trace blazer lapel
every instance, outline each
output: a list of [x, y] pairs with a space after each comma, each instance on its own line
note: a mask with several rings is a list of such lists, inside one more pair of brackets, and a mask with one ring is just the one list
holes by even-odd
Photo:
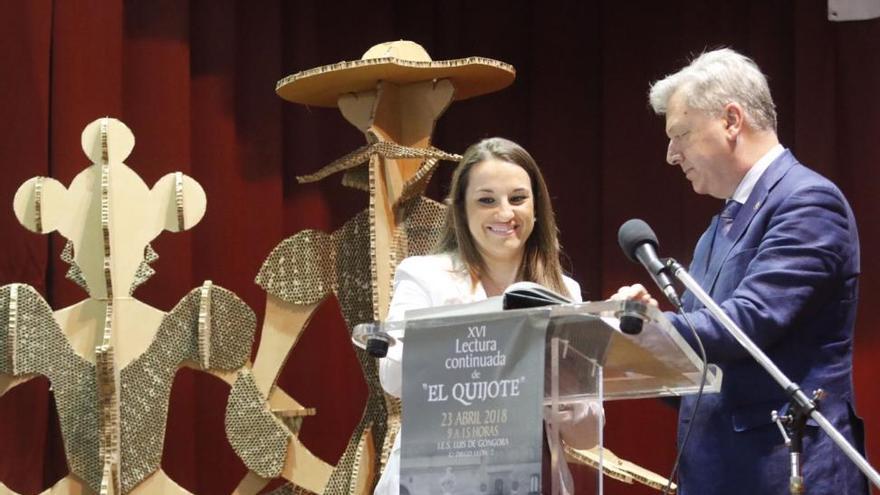
[[706, 274], [704, 290], [711, 294], [719, 276], [721, 267], [731, 254], [757, 213], [764, 204], [769, 193], [776, 184], [796, 162], [790, 151], [786, 150], [771, 164], [759, 179], [745, 204], [740, 210], [727, 236], [717, 235], [712, 249]]

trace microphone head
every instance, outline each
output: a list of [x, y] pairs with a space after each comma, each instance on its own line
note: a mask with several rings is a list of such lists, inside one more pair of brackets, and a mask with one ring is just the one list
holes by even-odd
[[659, 244], [656, 235], [647, 223], [640, 219], [630, 219], [621, 225], [618, 234], [618, 242], [626, 257], [637, 264], [639, 262], [636, 256], [636, 249], [641, 245], [645, 243], [650, 243], [657, 251]]
[[389, 345], [389, 341], [385, 336], [379, 335], [374, 335], [367, 338], [366, 350], [370, 355], [376, 358], [384, 358], [387, 356]]
[[619, 327], [622, 332], [629, 335], [636, 335], [642, 332], [644, 321], [641, 317], [625, 314], [619, 318]]

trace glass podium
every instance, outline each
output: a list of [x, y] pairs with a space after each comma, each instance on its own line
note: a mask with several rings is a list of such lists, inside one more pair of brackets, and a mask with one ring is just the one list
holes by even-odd
[[[417, 321], [420, 328], [441, 327], [448, 322], [471, 318], [478, 323], [502, 311], [506, 316], [526, 318], [536, 313], [545, 315], [546, 329], [544, 356], [544, 414], [551, 483], [544, 483], [554, 495], [575, 492], [564, 459], [590, 465], [595, 469], [595, 478], [585, 483], [580, 477], [576, 493], [590, 495], [603, 493], [603, 474], [620, 479], [637, 475], [622, 469], [620, 460], [609, 455], [607, 459], [603, 447], [604, 401], [689, 395], [697, 393], [702, 385], [704, 393], [718, 393], [722, 379], [721, 369], [711, 364], [707, 367], [703, 384], [704, 364], [658, 308], [630, 301], [609, 301], [566, 304], [525, 309], [503, 310], [501, 297], [467, 305], [449, 306], [407, 312], [405, 321], [357, 325], [351, 338], [358, 347], [375, 349], [387, 343], [390, 351], [386, 359], [399, 360], [405, 336], [406, 321]], [[492, 472], [486, 472], [490, 483], [484, 483], [487, 495], [501, 489], [506, 493], [541, 493], [540, 483], [533, 479], [507, 481], [499, 474], [494, 481]], [[631, 335], [620, 330], [621, 317], [640, 324], [641, 331]], [[503, 483], [513, 483], [516, 489], [502, 487]], [[652, 486], [650, 480], [639, 479]]]

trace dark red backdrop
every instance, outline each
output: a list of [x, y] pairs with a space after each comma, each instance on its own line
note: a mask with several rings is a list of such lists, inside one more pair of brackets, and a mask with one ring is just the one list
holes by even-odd
[[[281, 239], [307, 227], [331, 231], [366, 205], [366, 194], [341, 187], [336, 177], [315, 185], [298, 185], [293, 176], [316, 169], [363, 143], [363, 137], [334, 110], [307, 108], [283, 102], [273, 92], [275, 81], [293, 72], [359, 56], [374, 42], [408, 38], [424, 45], [436, 60], [480, 54], [514, 64], [519, 74], [513, 86], [499, 93], [453, 104], [436, 129], [435, 143], [456, 153], [483, 136], [502, 135], [523, 143], [541, 163], [555, 198], [564, 246], [587, 298], [603, 298], [623, 283], [646, 280], [640, 268], [625, 261], [616, 245], [616, 228], [629, 217], [643, 217], [658, 231], [664, 253], [687, 261], [694, 242], [718, 204], [694, 195], [678, 169], [664, 165], [665, 143], [662, 120], [650, 114], [645, 97], [648, 82], [673, 70], [706, 47], [730, 46], [753, 56], [768, 75], [779, 108], [781, 139], [801, 160], [834, 180], [849, 197], [860, 223], [863, 258], [862, 298], [856, 343], [855, 378], [860, 412], [867, 419], [869, 454], [880, 459], [880, 398], [874, 376], [880, 374], [878, 318], [870, 302], [880, 296], [880, 236], [878, 190], [880, 183], [880, 56], [880, 20], [846, 23], [826, 21], [826, 1], [666, 1], [662, 9], [637, 2], [366, 2], [102, 1], [1, 0], [0, 5], [0, 143], [0, 284], [23, 282], [36, 286], [56, 309], [83, 299], [84, 294], [64, 278], [60, 238], [34, 235], [20, 227], [11, 209], [14, 192], [23, 181], [38, 174], [55, 177], [66, 185], [87, 163], [78, 143], [82, 128], [105, 114], [122, 119], [134, 131], [138, 144], [127, 161], [150, 185], [167, 172], [180, 169], [200, 181], [208, 195], [208, 212], [200, 225], [185, 234], [165, 234], [153, 244], [162, 258], [154, 265], [158, 273], [136, 296], [165, 310], [206, 278], [238, 293], [261, 315], [265, 299], [253, 279], [263, 259]], [[282, 384], [299, 402], [318, 408], [319, 416], [307, 420], [301, 437], [321, 458], [334, 463], [360, 414], [366, 391], [333, 299], [312, 322], [283, 373]], [[228, 387], [209, 376], [184, 370], [175, 382], [163, 465], [176, 481], [196, 493], [228, 493], [245, 470], [224, 440], [222, 418]], [[47, 380], [35, 380], [0, 397], [0, 479], [18, 492], [35, 493], [67, 472]], [[673, 460], [674, 412], [658, 402], [610, 403], [607, 436], [614, 451], [663, 474]], [[440, 197], [450, 174], [448, 165], [435, 179], [430, 194]], [[652, 493], [609, 481], [606, 493]]]

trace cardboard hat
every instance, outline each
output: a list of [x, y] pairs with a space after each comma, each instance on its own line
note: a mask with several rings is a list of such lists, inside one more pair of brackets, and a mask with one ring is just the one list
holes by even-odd
[[439, 61], [433, 61], [422, 46], [410, 41], [402, 40], [378, 44], [366, 51], [360, 60], [340, 62], [307, 70], [286, 77], [276, 83], [276, 93], [285, 100], [312, 106], [336, 107], [340, 94], [361, 92], [374, 89], [379, 81], [387, 81], [399, 84], [404, 84], [437, 79], [450, 79], [455, 89], [455, 100], [461, 100], [500, 90], [512, 83], [515, 77], [515, 69], [510, 65], [493, 59], [478, 57]]

